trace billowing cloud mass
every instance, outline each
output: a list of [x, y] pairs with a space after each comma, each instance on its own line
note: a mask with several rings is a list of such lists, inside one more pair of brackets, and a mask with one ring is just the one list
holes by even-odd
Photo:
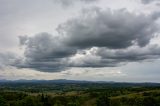
[[60, 38], [58, 37], [56, 37], [47, 33], [42, 33], [38, 34], [33, 37], [28, 37], [24, 36], [19, 37], [20, 39], [20, 43], [26, 46], [24, 54], [25, 58], [23, 61], [19, 61], [18, 66], [20, 68], [31, 68], [39, 70], [44, 70], [48, 71], [57, 70], [57, 71], [66, 67], [66, 64], [62, 62], [62, 60], [71, 55], [77, 53], [75, 52], [77, 51], [72, 48], [66, 46], [62, 43]]
[[80, 16], [71, 19], [64, 23], [59, 25], [57, 29], [59, 35], [54, 35], [47, 33], [40, 33], [35, 35], [31, 37], [25, 36], [19, 36], [20, 43], [25, 49], [24, 53], [24, 57], [13, 62], [11, 65], [20, 68], [29, 68], [41, 71], [53, 72], [62, 71], [72, 67], [114, 67], [128, 62], [137, 61], [143, 61], [143, 60], [159, 58], [160, 56], [160, 45], [151, 43], [151, 40], [155, 38], [155, 36], [158, 32], [158, 28], [156, 22], [159, 16], [157, 13], [148, 15], [142, 14], [137, 14], [129, 12], [123, 9], [112, 11], [108, 9], [106, 10], [102, 10], [98, 8], [92, 8], [94, 9], [84, 10], [83, 11]]
[[102, 11], [98, 9], [90, 9], [92, 10], [88, 10], [84, 11], [82, 16], [71, 20], [64, 24], [60, 26], [60, 31], [63, 31], [66, 35], [65, 41], [67, 45], [80, 47], [83, 48], [89, 48], [94, 46], [99, 47], [104, 47], [117, 49], [115, 48], [125, 48], [130, 46], [134, 44], [135, 43], [139, 45], [140, 46], [144, 46], [149, 43], [150, 39], [152, 38], [155, 31], [157, 30], [154, 22], [155, 20], [151, 17], [153, 16], [146, 16], [143, 14], [137, 15], [133, 13], [130, 13], [125, 10], [109, 11], [111, 10]]

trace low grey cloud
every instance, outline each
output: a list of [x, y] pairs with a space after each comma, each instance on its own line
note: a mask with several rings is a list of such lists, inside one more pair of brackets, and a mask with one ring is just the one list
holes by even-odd
[[0, 69], [2, 70], [6, 68], [7, 67], [9, 67], [13, 65], [18, 58], [15, 54], [8, 52], [4, 52], [6, 53], [0, 53]]
[[139, 15], [131, 13], [126, 10], [117, 10], [113, 11], [109, 10], [101, 10], [97, 8], [88, 10], [84, 10], [80, 16], [71, 19], [65, 23], [60, 25], [57, 29], [59, 35], [53, 35], [46, 33], [39, 33], [32, 37], [22, 36], [19, 37], [21, 46], [22, 44], [25, 49], [24, 54], [24, 58], [15, 60], [12, 66], [19, 68], [29, 68], [40, 71], [54, 72], [61, 71], [65, 70], [72, 67], [115, 67], [124, 63], [135, 61], [143, 61], [148, 59], [152, 59], [159, 58], [160, 53], [160, 49], [159, 45], [151, 45], [150, 40], [154, 38], [155, 33], [157, 33], [158, 29], [156, 22], [159, 15], [154, 15], [158, 13], [149, 15], [139, 14]]
[[[28, 37], [28, 39], [26, 39], [25, 43], [26, 47], [25, 54], [24, 52], [25, 56], [25, 57], [30, 58], [30, 57], [34, 60], [39, 59], [39, 61], [41, 60], [45, 61], [46, 58], [48, 62], [48, 59], [57, 58], [63, 58], [69, 55], [74, 54], [75, 54], [75, 52], [74, 48], [71, 48], [63, 43], [62, 38], [58, 37], [59, 36], [54, 36], [50, 34], [43, 32], [45, 33], [40, 33], [32, 37]], [[24, 39], [20, 39], [22, 43], [22, 41]]]
[[20, 43], [25, 46], [25, 50], [24, 54], [25, 58], [23, 61], [17, 61], [19, 62], [17, 66], [17, 67], [22, 68], [31, 68], [39, 70], [48, 71], [52, 70], [57, 71], [68, 67], [65, 66], [67, 65], [65, 59], [66, 58], [76, 53], [76, 49], [69, 47], [68, 46], [63, 44], [61, 38], [59, 37], [57, 37], [47, 33], [40, 33], [32, 37], [20, 36]]
[[99, 9], [95, 8], [93, 9], [84, 11], [81, 16], [78, 17], [71, 20], [70, 20], [64, 24], [60, 25], [58, 30], [59, 30], [65, 34], [66, 34], [66, 37], [64, 42], [68, 45], [72, 46], [76, 46], [82, 48], [89, 48], [94, 46], [98, 47], [119, 48], [125, 48], [130, 46], [134, 43], [136, 43], [140, 46], [144, 46], [149, 43], [150, 39], [152, 38], [155, 31], [157, 30], [155, 22], [155, 18], [153, 18], [153, 15], [149, 16], [143, 15], [145, 14], [137, 15], [129, 12], [125, 10], [121, 10], [111, 11], [110, 10], [102, 11]]
[[142, 0], [140, 1], [144, 4], [149, 4], [153, 2], [158, 2], [160, 0]]
[[133, 46], [126, 49], [125, 49], [109, 50], [105, 48], [99, 48], [96, 53], [98, 54], [96, 55], [98, 55], [105, 59], [109, 59], [116, 60], [118, 62], [125, 62], [140, 61], [151, 59], [154, 59], [159, 58], [160, 54], [160, 46], [159, 46], [155, 44], [156, 45], [149, 45], [145, 47], [141, 47], [143, 48], [137, 46]]
[[28, 38], [27, 34], [26, 36], [19, 36], [19, 41], [20, 45], [25, 45], [27, 42]]
[[77, 57], [70, 58], [70, 60], [69, 62], [73, 65], [71, 66], [80, 67], [114, 67], [118, 66], [123, 65], [129, 62], [140, 62], [149, 60], [153, 60], [159, 58], [160, 56], [160, 46], [155, 44], [150, 44], [144, 47], [135, 46], [135, 45], [125, 49], [109, 49], [105, 47], [94, 47], [90, 49], [85, 51], [85, 53], [81, 54]]

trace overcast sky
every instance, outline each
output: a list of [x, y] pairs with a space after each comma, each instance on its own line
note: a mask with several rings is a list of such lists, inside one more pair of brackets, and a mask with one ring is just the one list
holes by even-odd
[[45, 79], [49, 80], [56, 79], [93, 80], [115, 81], [136, 82], [160, 82], [160, 0], [0, 0], [0, 79], [7, 79], [11, 80], [24, 79]]

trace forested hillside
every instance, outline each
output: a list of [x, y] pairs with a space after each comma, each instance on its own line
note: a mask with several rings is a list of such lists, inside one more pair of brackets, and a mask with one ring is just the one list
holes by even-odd
[[0, 106], [160, 106], [160, 86], [157, 84], [147, 84], [119, 83], [97, 83], [93, 82], [73, 83], [52, 83], [34, 83], [29, 82], [21, 83], [23, 82], [10, 83], [12, 82], [6, 83], [6, 82], [0, 84]]

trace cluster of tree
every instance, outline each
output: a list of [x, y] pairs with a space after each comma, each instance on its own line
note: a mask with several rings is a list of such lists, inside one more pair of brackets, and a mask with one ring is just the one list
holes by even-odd
[[[107, 87], [102, 84], [97, 85], [96, 89], [96, 84], [92, 86], [93, 85], [89, 85], [85, 88], [83, 84], [78, 86], [79, 85], [70, 84], [72, 85], [60, 85], [63, 87], [58, 91], [50, 91], [51, 88], [45, 86], [35, 85], [40, 87], [35, 89], [34, 85], [27, 88], [19, 88], [17, 89], [13, 87], [12, 89], [5, 89], [7, 88], [0, 89], [0, 106], [160, 106], [160, 88], [158, 87], [111, 87]], [[75, 94], [74, 95], [70, 95], [74, 90]], [[54, 94], [56, 95], [52, 95], [52, 92], [56, 93]], [[43, 94], [38, 92], [43, 91]], [[75, 89], [76, 87], [77, 91], [75, 93]], [[58, 89], [61, 86], [59, 85]], [[55, 86], [57, 85], [53, 85], [51, 86]]]
[[19, 93], [14, 93], [14, 97], [12, 93], [11, 94], [7, 93], [7, 95], [5, 94], [1, 96], [0, 97], [0, 106], [80, 106], [81, 103], [82, 105], [82, 98], [77, 96], [57, 96], [53, 97], [48, 95], [41, 94], [41, 95], [34, 96], [30, 95], [26, 95], [22, 93], [18, 94]]
[[153, 86], [153, 89], [155, 89], [155, 87], [160, 87], [160, 84], [158, 83], [124, 83], [108, 82], [110, 83], [104, 82], [96, 82], [78, 81], [79, 82], [75, 81], [60, 80], [54, 81], [56, 80], [47, 81], [34, 81], [30, 80], [32, 81], [18, 81], [4, 82], [0, 82], [0, 89], [6, 90], [6, 89], [10, 90], [14, 90], [26, 92], [35, 93], [40, 93], [46, 91], [50, 91], [48, 92], [55, 91], [82, 91], [82, 90], [86, 91], [87, 89], [89, 90], [93, 90], [91, 89], [97, 90], [102, 89], [102, 90], [106, 89], [110, 90], [111, 88], [112, 90], [119, 89], [125, 90], [127, 87], [127, 91], [129, 91], [129, 92], [133, 90], [132, 87], [139, 87], [139, 89], [133, 89], [136, 90], [145, 90], [149, 88], [150, 90]]
[[5, 106], [6, 102], [4, 98], [0, 95], [0, 106]]
[[[85, 100], [90, 99], [97, 98], [94, 100], [96, 100], [94, 105], [97, 106], [160, 106], [160, 92], [146, 92], [142, 93], [133, 95], [128, 94], [128, 95], [111, 96], [107, 93], [100, 93], [94, 96], [95, 97], [90, 97], [86, 98], [82, 96], [52, 96], [41, 94], [36, 96], [28, 95], [22, 93], [5, 93], [1, 96], [0, 97], [0, 106], [84, 106], [86, 105], [82, 105], [87, 101]], [[12, 95], [14, 94], [14, 96]]]
[[108, 94], [101, 94], [101, 95], [97, 100], [96, 104], [98, 105], [96, 106], [160, 106], [160, 92], [151, 92], [149, 93], [145, 92], [143, 93], [141, 94], [143, 95], [138, 94], [132, 95], [119, 96], [113, 97], [108, 96]]

